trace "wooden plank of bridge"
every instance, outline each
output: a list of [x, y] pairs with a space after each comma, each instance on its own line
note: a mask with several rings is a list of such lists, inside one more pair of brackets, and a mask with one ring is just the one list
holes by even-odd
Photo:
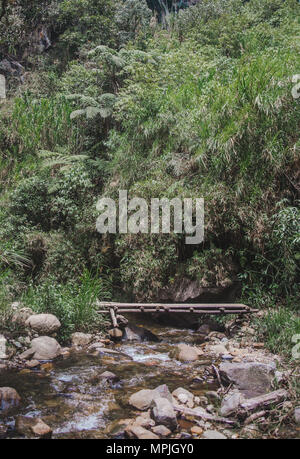
[[242, 304], [229, 304], [225, 303], [217, 304], [195, 304], [191, 303], [183, 304], [172, 304], [150, 303], [129, 303], [107, 302], [97, 302], [97, 305], [103, 309], [96, 311], [103, 314], [110, 313], [114, 324], [115, 320], [115, 316], [113, 316], [113, 312], [115, 313], [119, 311], [123, 313], [146, 312], [148, 313], [161, 312], [187, 313], [188, 312], [196, 314], [244, 314], [257, 312], [257, 310], [253, 309], [246, 305]]

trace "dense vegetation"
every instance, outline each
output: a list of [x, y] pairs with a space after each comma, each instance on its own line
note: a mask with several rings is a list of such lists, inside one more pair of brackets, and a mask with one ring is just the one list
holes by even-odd
[[[10, 2], [0, 24], [0, 57], [13, 56], [27, 69], [21, 85], [17, 75], [7, 77], [8, 97], [2, 104], [0, 132], [0, 185], [1, 189], [0, 228], [0, 272], [2, 309], [17, 298], [38, 311], [52, 310], [63, 320], [65, 333], [96, 322], [92, 307], [94, 299], [127, 298], [155, 300], [163, 287], [174, 284], [182, 277], [198, 280], [200, 286], [225, 288], [240, 282], [242, 300], [252, 305], [272, 309], [261, 331], [272, 348], [290, 352], [292, 335], [300, 331], [299, 306], [300, 213], [299, 208], [299, 100], [292, 97], [292, 77], [299, 72], [299, 3], [295, 0], [204, 0], [159, 21], [143, 0], [95, 0], [27, 1]], [[96, 230], [96, 202], [102, 195], [117, 198], [119, 189], [127, 189], [130, 197], [205, 197], [205, 242], [197, 246], [185, 246], [184, 235], [100, 235]], [[35, 52], [33, 31], [42, 25], [46, 25], [53, 45], [44, 53]]]

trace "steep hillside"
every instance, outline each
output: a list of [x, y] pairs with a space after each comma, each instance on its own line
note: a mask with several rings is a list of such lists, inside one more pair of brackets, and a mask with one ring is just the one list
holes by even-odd
[[[299, 99], [294, 76], [299, 72], [299, 3], [294, 0], [231, 0], [201, 1], [174, 14], [165, 15], [162, 21], [148, 8], [146, 0], [97, 0], [27, 1], [8, 2], [0, 23], [0, 71], [7, 80], [7, 99], [1, 102], [0, 149], [1, 204], [0, 217], [0, 259], [1, 307], [9, 317], [8, 304], [18, 299], [38, 311], [52, 311], [62, 320], [66, 337], [72, 330], [92, 327], [95, 317], [92, 305], [95, 298], [107, 299], [164, 300], [240, 299], [254, 306], [270, 308], [269, 322], [262, 329], [271, 347], [290, 352], [291, 335], [300, 332], [299, 305], [300, 214], [299, 209]], [[205, 241], [197, 245], [186, 245], [184, 234], [99, 234], [96, 229], [96, 202], [103, 196], [118, 199], [119, 189], [127, 190], [129, 198], [137, 196], [150, 202], [151, 198], [205, 198]]]

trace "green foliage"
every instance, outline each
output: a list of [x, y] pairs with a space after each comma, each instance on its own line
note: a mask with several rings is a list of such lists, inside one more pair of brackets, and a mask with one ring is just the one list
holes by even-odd
[[[152, 299], [166, 283], [173, 269], [176, 262], [176, 247], [174, 241], [170, 241], [170, 238], [166, 236], [142, 235], [137, 236], [129, 235], [127, 237], [117, 241], [116, 252], [120, 258], [120, 274], [121, 280], [126, 292], [132, 294], [139, 299]], [[160, 260], [164, 260], [163, 264]]]
[[55, 21], [55, 25], [54, 29], [56, 33], [60, 35], [59, 43], [57, 51], [61, 57], [66, 56], [66, 58], [70, 58], [77, 52], [80, 47], [88, 42], [101, 43], [111, 45], [115, 44], [115, 36], [114, 23], [113, 19], [115, 10], [115, 2], [110, 0], [64, 0], [58, 3], [57, 8], [53, 13], [53, 18]]
[[[36, 1], [26, 2], [16, 0], [15, 4], [10, 4], [6, 23], [0, 22], [0, 52], [23, 56], [28, 75], [16, 96], [3, 104], [0, 128], [0, 180], [1, 186], [0, 237], [1, 269], [16, 286], [13, 290], [18, 293], [34, 280], [28, 299], [40, 310], [53, 307], [67, 323], [67, 334], [82, 320], [72, 315], [72, 308], [79, 308], [74, 297], [78, 292], [75, 282], [87, 268], [95, 275], [110, 276], [115, 287], [140, 300], [156, 298], [160, 289], [185, 276], [199, 281], [203, 287], [229, 287], [238, 279], [242, 285], [243, 301], [258, 307], [268, 307], [272, 304], [291, 304], [299, 293], [299, 222], [298, 195], [299, 143], [297, 134], [300, 120], [299, 101], [292, 97], [292, 77], [299, 72], [298, 59], [299, 4], [293, 0], [204, 0], [156, 24], [144, 0], [75, 0], [43, 3], [40, 10]], [[148, 201], [154, 197], [205, 197], [205, 242], [199, 246], [187, 247], [182, 235], [125, 235], [103, 237], [95, 231], [95, 203], [101, 195], [118, 198], [118, 189], [127, 189], [129, 195], [142, 197]], [[290, 334], [283, 329], [276, 338], [276, 330], [291, 323], [294, 331], [298, 326], [290, 314], [280, 309], [267, 320], [265, 334], [272, 349], [286, 347]], [[40, 23], [48, 25], [55, 46], [44, 55], [30, 55], [32, 35]]]
[[130, 40], [138, 42], [147, 35], [147, 31], [149, 34], [149, 27], [151, 16], [152, 16], [151, 11], [148, 7], [146, 0], [126, 0], [119, 3], [115, 16], [116, 25], [117, 27], [119, 40], [121, 44], [123, 44]]
[[296, 343], [292, 339], [294, 335], [300, 334], [300, 318], [292, 311], [287, 308], [280, 307], [275, 310], [271, 310], [264, 316], [263, 320], [257, 320], [256, 326], [259, 334], [259, 338], [265, 340], [267, 346], [273, 353], [282, 353], [291, 358], [292, 356], [292, 350]]
[[78, 94], [74, 94], [67, 96], [67, 99], [72, 100], [79, 100], [79, 103], [86, 108], [84, 108], [73, 111], [70, 116], [72, 120], [77, 118], [83, 115], [89, 120], [94, 119], [99, 114], [104, 120], [112, 115], [114, 106], [116, 101], [116, 96], [113, 94], [107, 93], [101, 95], [97, 100], [83, 95]]
[[88, 332], [93, 331], [100, 331], [103, 329], [104, 319], [96, 313], [96, 300], [105, 301], [110, 300], [110, 288], [103, 280], [94, 278], [88, 271], [84, 271], [81, 278], [78, 283], [72, 282], [71, 281], [65, 284], [58, 284], [55, 278], [49, 277], [45, 282], [35, 286], [31, 286], [23, 297], [22, 300], [26, 306], [31, 308], [38, 313], [51, 313], [57, 316], [61, 322], [62, 326], [59, 332], [62, 340], [67, 341], [72, 333], [79, 330]]
[[67, 143], [75, 148], [77, 130], [71, 122], [70, 117], [72, 110], [71, 104], [63, 97], [36, 100], [29, 95], [25, 95], [22, 99], [15, 99], [15, 103], [12, 118], [11, 135], [15, 137], [16, 144], [13, 150], [23, 154], [33, 153], [42, 148], [50, 150], [58, 145], [62, 146]]

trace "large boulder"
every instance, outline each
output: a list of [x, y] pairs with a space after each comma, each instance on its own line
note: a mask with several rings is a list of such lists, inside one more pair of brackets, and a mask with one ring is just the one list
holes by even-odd
[[177, 423], [176, 414], [172, 404], [168, 399], [160, 397], [161, 396], [156, 396], [153, 400], [151, 406], [151, 413], [152, 417], [158, 425], [163, 425], [172, 431], [174, 431], [177, 427]]
[[93, 337], [92, 336], [91, 334], [87, 334], [79, 332], [78, 332], [71, 334], [71, 338], [72, 346], [78, 347], [76, 346], [87, 346], [91, 342]]
[[37, 338], [36, 338], [31, 341], [31, 348], [20, 355], [20, 358], [26, 359], [31, 358], [38, 360], [53, 360], [61, 354], [61, 347], [57, 341], [53, 338], [46, 336], [42, 336]]
[[192, 280], [186, 277], [180, 276], [180, 279], [176, 279], [176, 282], [169, 284], [161, 289], [158, 293], [157, 300], [167, 302], [177, 303], [194, 302], [204, 303], [211, 302], [215, 303], [220, 302], [233, 302], [238, 295], [241, 289], [240, 285], [236, 280], [237, 267], [235, 263], [227, 257], [224, 266], [219, 266], [222, 270], [227, 271], [226, 279], [223, 279], [222, 284], [215, 278], [215, 282], [211, 281], [209, 286], [203, 286], [203, 282], [196, 280]]
[[21, 398], [15, 389], [10, 387], [0, 387], [0, 413], [3, 412], [5, 413], [19, 405], [21, 401]]
[[276, 365], [266, 364], [254, 362], [238, 363], [226, 363], [228, 362], [220, 364], [220, 373], [223, 379], [230, 383], [234, 383], [241, 392], [246, 398], [252, 398], [267, 393], [271, 388], [271, 384], [275, 373]]
[[33, 330], [40, 335], [50, 335], [58, 331], [61, 326], [61, 324], [57, 317], [52, 314], [34, 314], [36, 315], [31, 315], [26, 321], [26, 325], [28, 326]]

